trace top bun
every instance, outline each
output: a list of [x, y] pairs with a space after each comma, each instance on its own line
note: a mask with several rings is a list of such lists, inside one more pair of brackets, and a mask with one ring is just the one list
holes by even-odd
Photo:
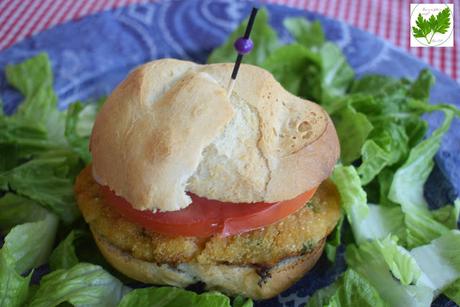
[[92, 134], [90, 148], [93, 158], [93, 176], [101, 185], [107, 185], [118, 195], [130, 202], [135, 209], [148, 210], [174, 211], [188, 206], [191, 201], [186, 191], [211, 199], [235, 203], [272, 202], [291, 199], [304, 192], [317, 186], [329, 176], [339, 156], [339, 141], [333, 124], [327, 113], [318, 105], [290, 94], [266, 70], [250, 65], [241, 65], [236, 84], [231, 97], [227, 98], [226, 87], [234, 64], [199, 65], [191, 62], [170, 59], [163, 59], [144, 64], [133, 71], [115, 90], [108, 99], [97, 116]]

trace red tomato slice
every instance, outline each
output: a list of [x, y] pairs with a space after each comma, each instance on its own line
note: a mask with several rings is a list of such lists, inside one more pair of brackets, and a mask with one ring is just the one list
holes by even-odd
[[261, 202], [246, 204], [238, 204], [206, 199], [190, 193], [189, 194], [192, 199], [192, 203], [187, 207], [178, 211], [152, 213], [151, 211], [142, 211], [134, 209], [125, 199], [116, 195], [106, 186], [101, 186], [101, 190], [107, 203], [111, 205], [118, 213], [131, 222], [136, 223], [152, 231], [168, 235], [183, 236], [208, 237], [215, 234], [219, 234], [225, 237], [238, 234], [266, 226], [274, 223], [303, 207], [309, 201], [316, 191], [316, 187], [290, 200], [273, 203], [265, 203]]

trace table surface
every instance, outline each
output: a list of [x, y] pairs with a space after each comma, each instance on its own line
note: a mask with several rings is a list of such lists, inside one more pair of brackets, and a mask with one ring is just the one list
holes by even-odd
[[[395, 45], [418, 57], [446, 74], [460, 83], [460, 58], [459, 49], [455, 44], [460, 42], [460, 1], [456, 0], [307, 0], [264, 0], [256, 2], [284, 5], [316, 12], [344, 21], [364, 30], [368, 31], [389, 41]], [[61, 24], [74, 21], [96, 13], [138, 3], [150, 2], [143, 0], [0, 0], [0, 50], [5, 49], [26, 38]], [[410, 48], [409, 43], [410, 28], [409, 24], [410, 2], [415, 3], [456, 3], [459, 7], [454, 9], [454, 34], [454, 47], [446, 48]], [[179, 0], [183, 1], [214, 1], [212, 0]]]

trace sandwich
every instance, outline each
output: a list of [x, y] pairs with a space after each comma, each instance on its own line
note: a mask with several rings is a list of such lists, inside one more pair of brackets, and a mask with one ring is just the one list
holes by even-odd
[[327, 112], [318, 105], [290, 94], [264, 69], [250, 65], [241, 65], [236, 84], [230, 96], [225, 88], [234, 65], [229, 63], [206, 65], [171, 59], [163, 59], [147, 63], [135, 69], [110, 95], [97, 116], [90, 140], [91, 162], [76, 179], [75, 190], [78, 205], [102, 254], [113, 267], [130, 278], [150, 284], [184, 287], [203, 282], [208, 289], [218, 290], [230, 295], [240, 294], [255, 299], [266, 299], [275, 296], [291, 286], [312, 268], [322, 254], [326, 238], [334, 228], [340, 216], [339, 195], [333, 183], [328, 179], [339, 156], [339, 141], [333, 124]]

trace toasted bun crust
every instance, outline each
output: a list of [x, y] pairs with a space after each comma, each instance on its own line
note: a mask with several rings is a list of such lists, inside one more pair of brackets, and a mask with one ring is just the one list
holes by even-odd
[[309, 253], [302, 256], [292, 257], [284, 260], [268, 270], [261, 276], [256, 267], [220, 264], [221, 265], [212, 264], [186, 263], [173, 267], [167, 264], [157, 264], [137, 259], [113, 245], [93, 231], [94, 238], [100, 250], [109, 263], [128, 277], [147, 283], [162, 285], [169, 285], [181, 287], [185, 287], [200, 281], [206, 283], [208, 290], [217, 290], [230, 295], [240, 294], [255, 299], [267, 299], [277, 295], [291, 286], [313, 267], [321, 255], [325, 244], [324, 239]]
[[98, 115], [93, 130], [90, 147], [93, 157], [93, 176], [100, 184], [107, 185], [138, 209], [159, 209], [163, 211], [179, 210], [189, 205], [190, 200], [185, 192], [189, 191], [206, 198], [237, 203], [270, 202], [290, 199], [318, 185], [329, 176], [339, 155], [339, 143], [335, 129], [327, 113], [319, 105], [294, 96], [282, 88], [270, 73], [258, 67], [243, 64], [240, 68], [237, 82], [231, 97], [227, 98], [225, 88], [234, 64], [199, 65], [189, 62], [167, 59], [146, 63], [133, 71], [110, 96]]

